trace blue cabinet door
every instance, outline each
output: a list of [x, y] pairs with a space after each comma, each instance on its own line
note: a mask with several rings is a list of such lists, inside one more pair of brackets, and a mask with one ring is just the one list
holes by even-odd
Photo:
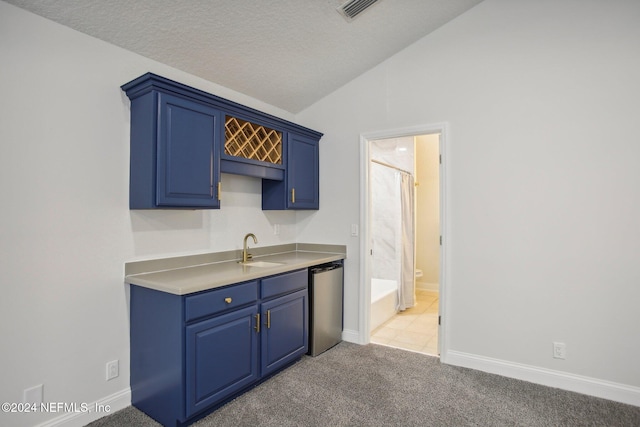
[[263, 178], [262, 187], [262, 210], [308, 209], [315, 210], [319, 209], [319, 139], [288, 132], [286, 144], [286, 158], [285, 181], [277, 181]]
[[256, 327], [258, 308], [254, 305], [187, 326], [185, 339], [186, 389], [186, 414], [187, 418], [213, 405], [254, 382], [259, 378], [258, 365], [258, 334]]
[[263, 303], [261, 307], [262, 330], [261, 341], [261, 375], [266, 376], [298, 358], [307, 352], [308, 344], [308, 291], [304, 289]]
[[290, 133], [288, 139], [287, 154], [288, 154], [286, 174], [289, 194], [287, 207], [291, 209], [319, 209], [319, 154], [318, 141], [311, 138]]
[[157, 176], [156, 199], [158, 207], [186, 207], [219, 208], [218, 184], [220, 176], [218, 147], [223, 127], [222, 112], [208, 106], [182, 98], [160, 93], [158, 97], [159, 110], [157, 158]]

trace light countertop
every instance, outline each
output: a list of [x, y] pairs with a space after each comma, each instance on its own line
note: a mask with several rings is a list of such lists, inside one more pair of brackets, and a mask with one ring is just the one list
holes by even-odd
[[[239, 264], [237, 255], [239, 251], [205, 255], [138, 262], [137, 264], [146, 263], [153, 271], [137, 272], [145, 269], [132, 263], [125, 266], [125, 283], [144, 287], [177, 295], [184, 295], [237, 283], [258, 279], [264, 277], [288, 272], [346, 258], [346, 250], [345, 246], [292, 244], [268, 248], [261, 248], [261, 255], [254, 254], [253, 262], [260, 261], [279, 264], [274, 266], [261, 267]], [[211, 262], [205, 262], [211, 259], [223, 259], [232, 258], [233, 259]], [[126, 274], [132, 270], [135, 274]]]

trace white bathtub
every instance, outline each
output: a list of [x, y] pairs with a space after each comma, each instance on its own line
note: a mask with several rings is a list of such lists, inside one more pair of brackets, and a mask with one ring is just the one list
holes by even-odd
[[371, 299], [370, 322], [370, 330], [373, 331], [392, 317], [397, 313], [397, 282], [393, 280], [381, 279], [371, 279]]

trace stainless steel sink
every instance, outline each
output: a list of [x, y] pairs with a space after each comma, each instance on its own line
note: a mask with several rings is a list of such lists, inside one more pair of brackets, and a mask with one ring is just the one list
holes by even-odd
[[244, 263], [240, 262], [242, 265], [252, 267], [263, 267], [261, 268], [270, 267], [274, 267], [284, 265], [284, 263], [275, 262], [261, 261], [252, 261]]

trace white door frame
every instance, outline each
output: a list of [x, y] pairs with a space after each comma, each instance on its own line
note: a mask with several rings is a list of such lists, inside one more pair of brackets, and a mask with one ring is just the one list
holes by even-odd
[[440, 205], [440, 234], [442, 238], [442, 244], [440, 248], [439, 306], [440, 324], [438, 334], [438, 345], [441, 361], [446, 362], [448, 337], [447, 330], [447, 313], [448, 293], [446, 267], [447, 241], [445, 232], [448, 224], [446, 212], [446, 166], [447, 162], [446, 149], [449, 142], [448, 123], [444, 122], [396, 129], [364, 133], [360, 135], [360, 220], [361, 228], [360, 245], [359, 342], [364, 345], [370, 342], [370, 307], [371, 293], [370, 289], [371, 273], [371, 249], [370, 199], [369, 195], [370, 175], [370, 157], [369, 142], [375, 140], [440, 133], [439, 149], [441, 160], [439, 175]]

